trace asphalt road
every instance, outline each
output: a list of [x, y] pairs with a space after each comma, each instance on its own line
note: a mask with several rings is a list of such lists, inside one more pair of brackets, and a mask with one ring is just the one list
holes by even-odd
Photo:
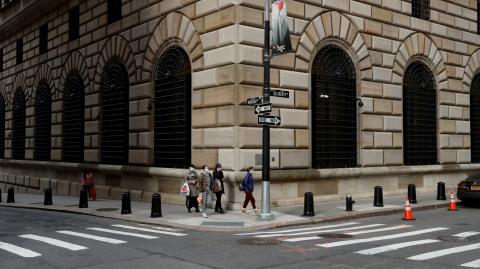
[[258, 232], [253, 234], [211, 233], [140, 225], [133, 223], [73, 214], [0, 207], [0, 268], [96, 268], [101, 269], [116, 268], [170, 268], [320, 268], [324, 269], [371, 268], [385, 269], [408, 268], [480, 268], [480, 263], [469, 263], [480, 258], [480, 208], [462, 208], [457, 212], [449, 212], [444, 209], [415, 212], [416, 221], [406, 222], [400, 220], [402, 216], [396, 215], [306, 226], [299, 226]]

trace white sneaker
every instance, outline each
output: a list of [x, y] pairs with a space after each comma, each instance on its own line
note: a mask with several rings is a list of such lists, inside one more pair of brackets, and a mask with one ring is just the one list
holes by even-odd
[[260, 211], [258, 208], [256, 209], [254, 209], [254, 211], [255, 215], [259, 215]]
[[208, 218], [208, 217], [206, 213], [203, 213], [203, 218]]

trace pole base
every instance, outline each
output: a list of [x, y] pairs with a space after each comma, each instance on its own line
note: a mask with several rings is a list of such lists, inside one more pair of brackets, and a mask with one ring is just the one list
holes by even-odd
[[260, 213], [258, 218], [260, 219], [258, 220], [271, 221], [275, 218], [274, 217], [272, 213]]
[[407, 218], [402, 218], [402, 220], [407, 221], [411, 221], [416, 220], [416, 218], [412, 218], [406, 219]]

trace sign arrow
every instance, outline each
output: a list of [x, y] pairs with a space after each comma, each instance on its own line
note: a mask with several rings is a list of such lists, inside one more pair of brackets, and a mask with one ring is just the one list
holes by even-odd
[[263, 115], [259, 115], [257, 119], [258, 119], [258, 124], [269, 125], [280, 125], [281, 123], [281, 118], [277, 116]]
[[264, 104], [260, 104], [255, 106], [255, 114], [261, 114], [268, 113], [272, 111], [272, 107], [271, 103], [266, 103]]

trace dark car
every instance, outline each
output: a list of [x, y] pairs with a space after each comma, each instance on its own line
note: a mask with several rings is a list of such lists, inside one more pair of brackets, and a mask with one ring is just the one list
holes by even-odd
[[457, 193], [457, 198], [463, 202], [464, 203], [466, 203], [476, 201], [480, 201], [480, 174], [476, 174], [468, 177], [464, 180], [462, 181], [458, 184]]

